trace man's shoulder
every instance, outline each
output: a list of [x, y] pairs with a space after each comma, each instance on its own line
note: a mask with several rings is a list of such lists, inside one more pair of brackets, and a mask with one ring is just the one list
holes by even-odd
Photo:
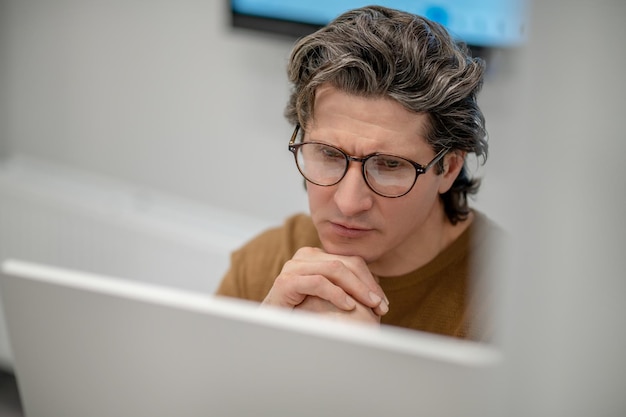
[[280, 228], [284, 229], [287, 233], [291, 233], [295, 232], [300, 233], [307, 233], [310, 237], [315, 236], [313, 237], [317, 238], [317, 232], [310, 215], [302, 213], [298, 213], [287, 218], [284, 223]]
[[281, 225], [270, 228], [262, 232], [246, 244], [242, 249], [266, 252], [273, 251], [278, 252], [295, 253], [296, 250], [304, 246], [320, 246], [319, 236], [310, 216], [302, 213], [289, 216]]

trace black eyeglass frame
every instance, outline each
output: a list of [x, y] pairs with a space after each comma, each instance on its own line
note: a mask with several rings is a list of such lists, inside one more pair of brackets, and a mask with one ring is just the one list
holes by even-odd
[[[374, 153], [361, 157], [353, 156], [348, 154], [343, 150], [335, 146], [320, 142], [307, 142], [295, 143], [300, 127], [299, 123], [295, 128], [288, 145], [288, 150], [293, 153], [297, 168], [303, 177], [308, 181], [319, 186], [333, 186], [339, 183], [345, 176], [349, 168], [350, 161], [361, 162], [361, 169], [364, 180], [368, 187], [376, 194], [388, 198], [399, 198], [409, 193], [413, 188], [419, 176], [424, 174], [442, 158], [446, 155], [450, 148], [444, 148], [425, 166], [418, 163], [407, 158], [395, 155], [380, 153]], [[366, 161], [375, 156], [389, 156], [407, 161], [415, 168], [416, 174], [413, 182], [406, 192], [398, 195], [386, 195], [374, 189], [369, 183], [365, 169], [365, 165]], [[327, 146], [340, 152], [346, 159], [346, 166], [344, 172], [337, 181], [331, 184], [320, 184], [310, 180], [302, 171], [298, 163], [297, 154], [298, 149], [305, 144], [317, 144]]]

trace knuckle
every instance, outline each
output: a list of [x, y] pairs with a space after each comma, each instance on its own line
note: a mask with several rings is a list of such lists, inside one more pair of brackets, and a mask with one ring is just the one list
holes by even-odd
[[324, 285], [327, 281], [327, 279], [321, 275], [313, 275], [309, 277], [310, 283], [310, 284], [313, 288], [317, 288], [325, 286]]
[[275, 280], [274, 283], [274, 285], [283, 286], [287, 283], [288, 279], [288, 275], [286, 274], [281, 273]]
[[279, 276], [283, 276], [285, 278], [293, 277], [293, 276], [297, 275], [302, 266], [302, 262], [296, 259], [290, 259], [284, 264]]
[[337, 272], [342, 270], [346, 268], [343, 262], [339, 260], [335, 259], [332, 260], [328, 261], [328, 268], [333, 272]]
[[283, 271], [275, 278], [274, 282], [274, 286], [281, 288], [292, 286], [296, 282], [297, 274], [291, 271], [287, 268], [283, 268]]
[[316, 248], [308, 247], [300, 247], [296, 252], [294, 256], [294, 258], [303, 257], [309, 257], [316, 253], [317, 249]]

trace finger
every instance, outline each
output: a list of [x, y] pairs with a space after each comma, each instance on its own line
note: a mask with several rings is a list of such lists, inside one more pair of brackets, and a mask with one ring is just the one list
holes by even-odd
[[389, 305], [388, 301], [385, 300], [387, 299], [383, 299], [381, 303], [377, 306], [373, 308], [373, 310], [377, 315], [382, 316], [388, 313], [389, 311]]
[[[297, 281], [298, 277], [303, 276], [321, 276], [331, 283], [340, 288], [355, 299], [371, 308], [375, 308], [381, 304], [382, 297], [373, 291], [364, 283], [362, 279], [358, 276], [347, 266], [343, 260], [335, 256], [327, 257], [311, 260], [294, 259], [285, 264], [281, 278], [286, 277], [287, 281]], [[311, 288], [306, 291], [313, 291]]]
[[295, 310], [305, 311], [323, 315], [336, 321], [343, 321], [347, 320], [376, 325], [380, 325], [380, 316], [374, 313], [372, 309], [360, 303], [359, 302], [354, 310], [346, 311], [339, 309], [331, 303], [326, 300], [316, 297], [308, 296], [302, 303], [295, 307]]
[[379, 283], [379, 279], [373, 275], [364, 260], [360, 257], [354, 256], [346, 257], [345, 264], [354, 274], [358, 276], [365, 285], [376, 295], [387, 302], [386, 296]]
[[325, 276], [332, 282], [342, 288], [360, 302], [374, 309], [380, 315], [384, 315], [388, 310], [388, 301], [382, 289], [362, 258], [354, 256], [344, 256], [329, 254], [318, 248], [301, 248], [295, 255], [291, 265], [285, 265], [289, 268], [300, 269], [300, 273], [314, 274], [316, 272]]
[[340, 309], [348, 311], [354, 309], [358, 303], [354, 299], [339, 286], [336, 285], [330, 281], [323, 275], [311, 275], [309, 276], [302, 276], [297, 279], [297, 288], [300, 293], [304, 293], [308, 296], [313, 296], [328, 301]]
[[315, 260], [323, 261], [326, 260], [339, 259], [374, 292], [383, 298], [384, 298], [384, 293], [379, 284], [379, 279], [372, 274], [366, 263], [361, 257], [355, 256], [347, 256], [330, 254], [319, 248], [309, 247], [303, 247], [298, 250], [292, 260], [316, 261]]
[[321, 298], [330, 302], [338, 308], [344, 310], [350, 310], [356, 307], [356, 301], [340, 287], [332, 283], [325, 277], [321, 275], [303, 275], [301, 274], [294, 276], [288, 273], [281, 273], [262, 304], [292, 308], [302, 303], [307, 296], [313, 296]]

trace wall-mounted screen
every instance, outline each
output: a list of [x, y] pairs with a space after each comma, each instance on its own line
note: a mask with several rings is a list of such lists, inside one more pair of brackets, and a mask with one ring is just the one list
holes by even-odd
[[[376, 2], [376, 4], [402, 10], [427, 17], [442, 24], [459, 40], [476, 47], [509, 47], [523, 44], [525, 37], [526, 9], [526, 0], [390, 0]], [[337, 16], [347, 10], [372, 4], [372, 1], [340, 0], [231, 0], [231, 7], [234, 25], [298, 36], [305, 35], [324, 25]]]

